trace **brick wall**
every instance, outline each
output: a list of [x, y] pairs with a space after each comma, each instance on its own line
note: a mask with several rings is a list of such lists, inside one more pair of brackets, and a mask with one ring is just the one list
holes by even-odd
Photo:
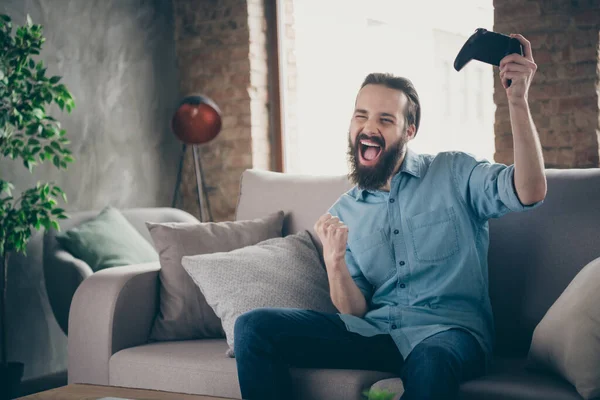
[[[494, 0], [495, 14], [494, 30], [503, 33], [520, 33], [532, 42], [533, 56], [538, 68], [530, 89], [529, 104], [540, 136], [547, 168], [583, 168], [600, 166], [599, 157], [600, 117], [599, 113], [600, 71], [599, 55], [600, 1], [596, 0]], [[509, 164], [513, 162], [513, 146], [507, 100], [496, 69], [495, 74], [495, 102], [497, 106], [495, 121], [496, 147], [495, 161]]]
[[[268, 87], [267, 83], [266, 40], [263, 0], [173, 0], [177, 59], [180, 83], [179, 87], [181, 96], [199, 92], [213, 99], [220, 106], [223, 116], [222, 132], [214, 140], [201, 146], [201, 155], [206, 182], [208, 186], [212, 213], [215, 221], [233, 220], [239, 194], [239, 185], [242, 172], [249, 168], [270, 169], [271, 151], [269, 141]], [[196, 184], [191, 147], [187, 149], [182, 177], [181, 194], [183, 199], [182, 208], [197, 216], [201, 215], [197, 205]]]

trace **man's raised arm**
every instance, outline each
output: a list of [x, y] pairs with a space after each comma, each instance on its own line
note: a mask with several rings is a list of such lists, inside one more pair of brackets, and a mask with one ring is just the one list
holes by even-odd
[[[541, 145], [535, 125], [532, 119], [528, 103], [528, 91], [532, 80], [537, 68], [532, 56], [531, 44], [521, 35], [512, 34], [511, 36], [519, 40], [524, 47], [524, 56], [513, 54], [505, 57], [500, 63], [500, 77], [507, 94], [513, 138], [514, 152], [514, 185], [520, 201], [525, 205], [530, 205], [545, 199], [547, 188]], [[508, 80], [512, 80], [511, 85], [507, 88]]]

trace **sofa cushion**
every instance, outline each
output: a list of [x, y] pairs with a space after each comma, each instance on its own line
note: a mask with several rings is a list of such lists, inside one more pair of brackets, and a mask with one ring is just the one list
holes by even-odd
[[[202, 340], [171, 342], [158, 342], [119, 351], [111, 357], [109, 365], [109, 385], [117, 386], [218, 396], [239, 399], [241, 395], [237, 378], [236, 360], [222, 356], [228, 347], [225, 339], [204, 339]], [[361, 393], [379, 380], [390, 378], [392, 374], [384, 372], [353, 370], [299, 369], [291, 368], [295, 397], [299, 400], [363, 400]]]
[[158, 255], [153, 247], [131, 224], [118, 209], [108, 206], [101, 211], [97, 216], [57, 235], [56, 239], [60, 244], [64, 248], [75, 257], [82, 260], [88, 264], [94, 272], [111, 267], [138, 264], [148, 262], [158, 261]]
[[233, 357], [234, 341], [234, 325], [238, 317], [244, 313], [262, 307], [276, 307], [308, 309], [328, 313], [338, 313], [330, 298], [327, 275], [311, 238], [307, 231], [282, 238], [270, 239], [257, 244], [225, 253], [225, 252], [183, 257], [182, 265], [198, 286], [209, 304], [221, 320], [230, 348], [227, 354]]
[[160, 299], [159, 312], [155, 320], [150, 336], [150, 340], [184, 340], [214, 337], [223, 337], [224, 333], [220, 321], [206, 301], [203, 295], [188, 275], [181, 265], [181, 257], [216, 252], [225, 252], [251, 245], [272, 238], [281, 236], [284, 212], [275, 212], [252, 220], [232, 222], [200, 223], [146, 223], [160, 257], [161, 269], [159, 273], [160, 283]]
[[562, 376], [575, 386], [584, 399], [600, 398], [600, 257], [585, 266], [577, 275], [549, 310], [535, 329], [529, 354], [529, 360], [532, 366], [536, 368], [549, 370]]
[[502, 358], [495, 360], [490, 372], [486, 376], [461, 384], [459, 400], [478, 400], [482, 399], [491, 400], [582, 400], [576, 390], [566, 381], [558, 376], [530, 371], [525, 368], [527, 358]]

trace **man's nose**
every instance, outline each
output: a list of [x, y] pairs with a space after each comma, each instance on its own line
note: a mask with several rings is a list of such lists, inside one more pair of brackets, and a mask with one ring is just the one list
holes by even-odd
[[363, 133], [370, 134], [377, 134], [379, 131], [378, 126], [376, 122], [373, 118], [368, 118], [365, 123], [363, 129]]

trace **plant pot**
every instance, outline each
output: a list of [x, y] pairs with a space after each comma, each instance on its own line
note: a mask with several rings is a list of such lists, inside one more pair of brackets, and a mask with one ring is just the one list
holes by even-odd
[[17, 362], [9, 362], [6, 366], [0, 364], [0, 400], [7, 400], [12, 399], [18, 396], [18, 392], [24, 369], [24, 364]]

